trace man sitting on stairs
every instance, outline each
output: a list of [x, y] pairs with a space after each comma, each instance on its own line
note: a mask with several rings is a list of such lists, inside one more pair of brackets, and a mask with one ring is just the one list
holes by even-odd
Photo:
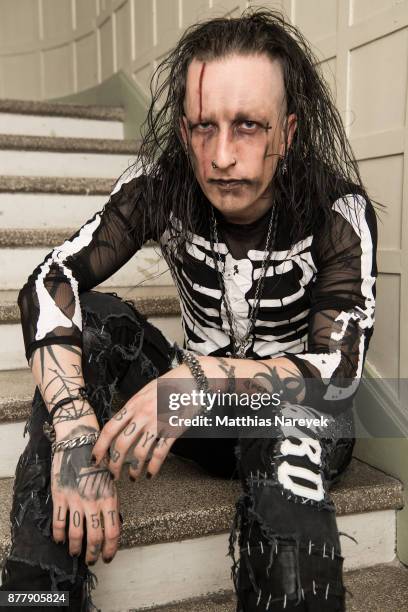
[[[214, 475], [241, 480], [243, 491], [238, 503], [229, 543], [239, 612], [278, 609], [329, 612], [345, 610], [341, 547], [330, 489], [350, 463], [355, 437], [350, 407], [359, 383], [374, 323], [377, 230], [376, 213], [365, 192], [340, 119], [327, 88], [314, 66], [316, 61], [301, 34], [274, 11], [247, 11], [238, 18], [215, 19], [190, 27], [159, 68], [137, 163], [119, 179], [106, 205], [63, 244], [53, 249], [28, 279], [19, 296], [26, 352], [37, 386], [28, 424], [30, 440], [17, 465], [12, 513], [12, 547], [3, 571], [3, 590], [69, 590], [71, 610], [92, 610], [91, 589], [96, 585], [90, 568], [100, 557], [109, 564], [117, 552], [121, 526], [116, 484], [124, 464], [132, 481], [142, 476], [156, 478], [169, 452], [194, 460]], [[190, 378], [198, 390], [211, 391], [211, 379], [225, 381], [225, 389], [242, 390], [255, 379], [266, 392], [282, 394], [281, 416], [328, 416], [327, 427], [300, 428], [298, 436], [286, 434], [283, 424], [264, 437], [171, 437], [159, 428], [156, 408], [158, 383], [168, 380], [176, 390], [178, 382]], [[129, 304], [115, 295], [91, 291], [125, 264], [147, 240], [158, 241], [179, 292], [185, 341], [183, 349], [168, 339]], [[111, 402], [115, 390], [126, 400], [116, 412]], [[239, 559], [235, 559], [235, 544], [239, 533]]]

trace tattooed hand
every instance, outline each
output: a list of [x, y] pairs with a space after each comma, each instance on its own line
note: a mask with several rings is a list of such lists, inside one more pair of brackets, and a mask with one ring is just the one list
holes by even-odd
[[[51, 485], [54, 511], [53, 516], [53, 533], [55, 541], [60, 542], [65, 541], [67, 526], [69, 541], [69, 551], [72, 556], [80, 554], [86, 525], [87, 536], [86, 563], [93, 566], [102, 551], [104, 561], [109, 562], [116, 553], [120, 534], [119, 508], [116, 488], [105, 459], [101, 461], [99, 467], [91, 464], [92, 444], [80, 447], [56, 452], [53, 460], [51, 474]], [[98, 428], [80, 424], [72, 429], [67, 439], [97, 431]]]

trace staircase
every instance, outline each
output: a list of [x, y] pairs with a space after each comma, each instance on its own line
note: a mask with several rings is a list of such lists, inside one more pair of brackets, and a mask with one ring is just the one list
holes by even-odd
[[[58, 245], [104, 205], [115, 180], [134, 159], [136, 143], [123, 140], [123, 113], [121, 109], [0, 100], [0, 290], [0, 565], [10, 545], [9, 521], [15, 465], [27, 442], [22, 435], [29, 412], [35, 384], [26, 363], [16, 298], [18, 291], [30, 273], [54, 245]], [[238, 483], [211, 477], [194, 464], [169, 455], [159, 476], [151, 481], [140, 480], [133, 484], [124, 477], [118, 486], [124, 520], [120, 550], [110, 566], [99, 563], [93, 568], [100, 582], [93, 596], [95, 604], [104, 612], [125, 612], [145, 609], [172, 612], [233, 612], [235, 608], [230, 572], [230, 559], [226, 557], [228, 533], [240, 487]], [[354, 595], [348, 598], [348, 611], [402, 611], [408, 608], [408, 571], [395, 557], [396, 513], [403, 503], [401, 482], [354, 458], [343, 480], [333, 490], [340, 530], [356, 539], [358, 544], [346, 536], [341, 536], [346, 586]], [[181, 341], [182, 334], [178, 299], [171, 277], [154, 244], [146, 244], [131, 261], [97, 289], [115, 291], [124, 298], [133, 300], [135, 306], [170, 337]]]

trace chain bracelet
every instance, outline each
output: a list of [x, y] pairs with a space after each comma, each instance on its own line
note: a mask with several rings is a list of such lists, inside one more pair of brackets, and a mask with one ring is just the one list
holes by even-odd
[[95, 444], [99, 437], [100, 432], [92, 432], [75, 437], [74, 438], [62, 440], [58, 442], [54, 442], [51, 447], [52, 455], [63, 450], [76, 448], [87, 445]]

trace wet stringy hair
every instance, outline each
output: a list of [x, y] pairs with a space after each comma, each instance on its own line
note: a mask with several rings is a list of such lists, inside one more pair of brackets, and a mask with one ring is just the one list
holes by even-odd
[[[152, 99], [146, 120], [142, 127], [142, 138], [139, 161], [143, 174], [147, 176], [145, 195], [149, 204], [150, 223], [158, 236], [167, 228], [172, 232], [169, 221], [172, 214], [183, 223], [175, 241], [176, 247], [184, 244], [201, 217], [208, 216], [208, 204], [195, 177], [188, 153], [183, 143], [180, 126], [186, 89], [187, 70], [193, 59], [208, 62], [236, 54], [248, 55], [263, 54], [280, 61], [283, 72], [286, 95], [286, 113], [296, 113], [297, 129], [286, 157], [287, 172], [282, 174], [282, 162], [279, 163], [271, 184], [278, 212], [281, 206], [289, 210], [293, 219], [291, 238], [292, 245], [329, 220], [332, 213], [331, 206], [335, 198], [351, 191], [366, 196], [357, 165], [329, 88], [316, 68], [317, 60], [311, 51], [309, 45], [297, 28], [287, 22], [281, 13], [265, 9], [248, 9], [238, 18], [217, 18], [196, 24], [187, 29], [176, 46], [160, 64], [153, 75], [150, 88]], [[322, 232], [315, 232], [316, 240]]]

